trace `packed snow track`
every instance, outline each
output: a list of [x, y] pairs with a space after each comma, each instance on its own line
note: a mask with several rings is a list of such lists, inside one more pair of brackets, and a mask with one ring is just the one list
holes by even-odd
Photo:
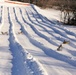
[[[44, 14], [38, 11], [42, 11], [43, 10], [34, 5], [28, 4], [16, 3], [18, 4], [11, 2], [0, 2], [0, 75], [76, 75], [76, 33], [71, 27], [71, 31], [69, 26], [64, 26], [62, 25], [57, 21], [53, 19], [50, 20], [50, 19], [42, 15]], [[63, 44], [61, 50], [59, 51], [57, 51], [57, 48], [62, 44], [64, 40], [66, 40], [70, 42], [66, 44]]]

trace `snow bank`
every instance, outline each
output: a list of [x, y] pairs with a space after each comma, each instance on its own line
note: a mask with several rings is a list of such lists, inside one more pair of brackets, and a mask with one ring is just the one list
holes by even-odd
[[60, 15], [61, 15], [59, 10], [51, 9], [50, 8], [42, 9], [35, 5], [31, 5], [37, 10], [38, 13], [48, 18], [48, 19], [53, 20], [53, 19], [56, 20], [60, 21]]

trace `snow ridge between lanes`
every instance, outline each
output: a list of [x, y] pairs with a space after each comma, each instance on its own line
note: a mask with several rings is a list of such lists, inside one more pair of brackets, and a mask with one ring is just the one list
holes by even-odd
[[[4, 32], [2, 33], [7, 32], [7, 34], [9, 29], [8, 16], [8, 12], [6, 7], [3, 7], [2, 14], [2, 22], [0, 30], [0, 69], [0, 75], [11, 75], [12, 62], [11, 64], [12, 58], [13, 58], [11, 54], [12, 54], [10, 50], [9, 49], [9, 43], [8, 38], [9, 40], [9, 35], [5, 34], [2, 34], [1, 32]], [[4, 16], [4, 9], [6, 13]]]
[[[14, 26], [12, 28], [14, 37], [16, 42], [19, 44], [19, 48], [22, 49], [23, 56], [22, 57], [24, 56], [26, 58], [25, 61], [29, 68], [30, 70], [31, 68], [31, 73], [30, 71], [31, 74], [28, 74], [31, 75], [32, 74], [33, 75], [48, 75], [43, 71], [45, 70], [41, 69], [42, 66], [41, 65], [35, 58], [34, 59], [32, 55], [29, 55], [31, 54], [26, 51], [25, 53], [24, 50], [20, 44], [20, 43], [17, 38], [16, 35], [17, 37], [16, 33], [17, 33], [15, 30], [15, 26], [14, 28], [15, 22], [12, 21], [14, 21], [13, 18], [14, 14], [13, 16], [11, 15], [11, 11], [10, 14], [12, 17], [11, 21], [11, 24]], [[19, 31], [20, 31], [20, 30], [19, 29]]]

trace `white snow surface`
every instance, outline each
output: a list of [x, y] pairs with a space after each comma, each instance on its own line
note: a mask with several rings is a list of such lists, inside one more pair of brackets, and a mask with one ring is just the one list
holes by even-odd
[[[60, 20], [60, 11], [52, 9], [42, 9], [34, 5], [24, 5], [9, 3], [1, 1], [0, 2], [0, 75], [76, 75], [76, 27], [74, 26], [70, 26], [62, 25], [62, 24], [57, 21]], [[70, 42], [67, 44], [63, 44], [62, 47], [61, 51], [57, 51], [58, 46], [63, 43], [64, 40], [66, 40]]]

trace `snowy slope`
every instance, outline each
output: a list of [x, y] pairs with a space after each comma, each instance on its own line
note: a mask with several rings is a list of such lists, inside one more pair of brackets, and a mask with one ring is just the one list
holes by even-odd
[[[25, 5], [15, 4], [8, 2], [9, 3], [5, 2], [0, 5], [0, 42], [0, 75], [76, 75], [76, 31], [75, 29], [76, 27], [64, 26], [57, 22], [57, 20], [59, 20], [60, 11], [56, 10], [51, 9], [50, 11], [46, 10], [43, 10], [36, 6], [32, 5]], [[58, 46], [63, 43], [64, 40], [67, 40], [71, 42], [68, 44], [63, 44], [62, 50], [61, 51], [57, 51]], [[51, 14], [48, 13], [51, 12]], [[56, 11], [57, 13], [57, 14], [55, 13]]]

